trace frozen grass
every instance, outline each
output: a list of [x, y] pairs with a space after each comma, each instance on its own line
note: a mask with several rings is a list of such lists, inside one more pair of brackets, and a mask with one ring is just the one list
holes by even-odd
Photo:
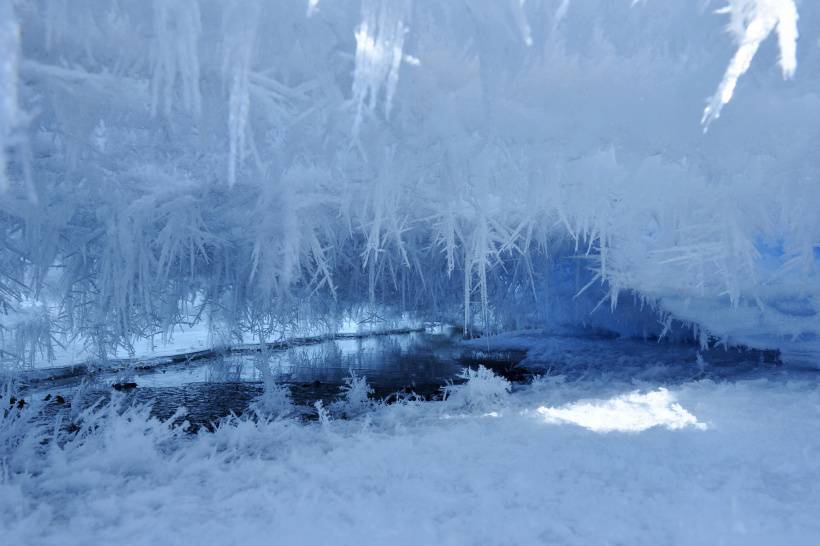
[[[0, 535], [7, 544], [553, 544], [813, 544], [820, 531], [820, 456], [820, 391], [816, 380], [783, 381], [764, 378], [734, 383], [692, 382], [662, 391], [655, 385], [634, 386], [629, 380], [572, 382], [547, 377], [505, 397], [505, 403], [489, 413], [481, 404], [463, 403], [457, 412], [446, 402], [374, 405], [357, 418], [301, 424], [293, 420], [228, 420], [213, 433], [190, 435], [149, 418], [145, 410], [130, 409], [119, 415], [109, 406], [87, 414], [76, 436], [17, 426], [38, 409], [12, 410], [3, 420], [1, 433], [21, 441], [2, 443], [4, 464], [0, 487]], [[605, 408], [598, 418], [611, 422], [625, 415], [642, 425], [627, 432], [597, 428], [582, 420], [545, 418], [544, 408], [552, 408], [564, 417], [583, 408]], [[490, 377], [470, 377], [470, 382], [487, 383]], [[691, 416], [671, 422], [668, 415]]]
[[374, 393], [374, 389], [368, 384], [366, 376], [360, 377], [351, 369], [340, 390], [342, 395], [338, 401], [331, 405], [330, 409], [335, 413], [347, 417], [354, 417], [362, 414], [373, 407], [373, 402], [369, 397]]

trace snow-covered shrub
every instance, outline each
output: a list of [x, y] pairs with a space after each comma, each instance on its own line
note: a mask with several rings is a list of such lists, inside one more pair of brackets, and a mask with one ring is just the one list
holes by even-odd
[[317, 400], [314, 404], [314, 408], [316, 411], [319, 422], [323, 428], [327, 428], [330, 424], [331, 418], [327, 408], [325, 408], [323, 403], [321, 400]]
[[[72, 460], [78, 457], [87, 459], [87, 471], [113, 471], [129, 475], [144, 473], [160, 463], [161, 451], [178, 440], [185, 432], [178, 424], [186, 410], [181, 408], [165, 421], [151, 416], [151, 404], [132, 405], [126, 397], [116, 395], [109, 400], [90, 405], [76, 396], [70, 400], [70, 409], [59, 408], [56, 416], [45, 418], [47, 404], [54, 403], [34, 396], [27, 396], [22, 404], [18, 395], [15, 404], [11, 404], [13, 389], [6, 385], [0, 391], [0, 466], [12, 472], [33, 472], [46, 462], [55, 466], [70, 465]], [[94, 455], [103, 449], [108, 453], [104, 459]]]
[[75, 432], [66, 432], [60, 439], [69, 461], [72, 457], [85, 456], [99, 450], [104, 450], [109, 454], [104, 458], [100, 458], [89, 465], [89, 470], [112, 471], [128, 475], [141, 475], [162, 464], [163, 450], [172, 448], [185, 433], [184, 427], [176, 426], [186, 412], [185, 408], [179, 408], [169, 419], [161, 420], [151, 415], [151, 405], [133, 405], [124, 399], [118, 400], [113, 398], [110, 402], [91, 407], [83, 411], [75, 422], [80, 429]]
[[529, 386], [533, 389], [542, 390], [552, 389], [566, 383], [567, 379], [566, 375], [551, 375], [549, 372], [534, 376]]
[[465, 368], [461, 371], [458, 377], [467, 381], [463, 384], [449, 385], [444, 389], [446, 407], [483, 411], [493, 409], [504, 404], [511, 389], [511, 382], [497, 375], [491, 370], [481, 365], [477, 369]]
[[368, 384], [365, 376], [360, 377], [351, 369], [348, 376], [344, 379], [344, 383], [340, 388], [341, 398], [331, 404], [330, 409], [333, 413], [340, 414], [347, 417], [354, 417], [363, 413], [373, 407], [374, 403], [369, 397], [374, 393], [374, 389]]
[[290, 391], [288, 387], [277, 382], [267, 383], [264, 384], [264, 392], [253, 401], [252, 409], [258, 414], [275, 417], [281, 417], [290, 414], [293, 410], [293, 404]]
[[277, 418], [286, 416], [293, 412], [294, 408], [291, 393], [289, 387], [279, 382], [266, 363], [261, 363], [256, 365], [261, 374], [263, 385], [263, 393], [253, 400], [250, 407], [257, 415], [261, 416]]

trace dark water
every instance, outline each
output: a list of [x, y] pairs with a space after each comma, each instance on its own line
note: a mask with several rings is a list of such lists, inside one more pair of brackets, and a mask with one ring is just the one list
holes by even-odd
[[[520, 348], [528, 344], [519, 341], [491, 350], [484, 349], [480, 340], [464, 345], [457, 331], [440, 330], [327, 341], [264, 353], [230, 354], [186, 364], [182, 363], [65, 380], [21, 389], [20, 397], [48, 399], [43, 415], [49, 419], [64, 412], [68, 426], [80, 408], [116, 397], [124, 404], [149, 404], [155, 416], [166, 419], [182, 407], [194, 430], [200, 427], [211, 428], [213, 423], [228, 415], [246, 413], [251, 402], [263, 392], [262, 374], [270, 374], [289, 388], [293, 400], [305, 419], [315, 418], [314, 402], [320, 400], [327, 406], [340, 396], [340, 389], [351, 373], [364, 378], [374, 390], [373, 398], [389, 401], [413, 395], [427, 400], [440, 398], [445, 384], [459, 381], [457, 376], [465, 366], [484, 365], [515, 383], [525, 383], [532, 374], [561, 375], [571, 381], [623, 379], [669, 385], [700, 379], [727, 381], [759, 377], [792, 377], [795, 372], [780, 365], [776, 354], [758, 351], [712, 349], [702, 353], [695, 346], [633, 341], [528, 334], [538, 344], [528, 352]], [[57, 403], [57, 394], [65, 399], [65, 403]], [[126, 386], [117, 393], [113, 387]]]
[[[340, 396], [340, 390], [351, 373], [365, 378], [374, 391], [373, 398], [390, 401], [405, 396], [413, 395], [426, 399], [437, 399], [448, 382], [456, 381], [465, 364], [461, 362], [460, 336], [455, 331], [440, 330], [327, 341], [264, 353], [230, 354], [186, 364], [175, 364], [147, 369], [135, 369], [122, 373], [75, 378], [40, 385], [20, 394], [29, 397], [51, 397], [46, 412], [50, 418], [74, 404], [86, 406], [116, 397], [122, 398], [122, 404], [150, 404], [154, 415], [164, 419], [170, 417], [182, 406], [186, 409], [185, 417], [193, 426], [209, 428], [223, 416], [244, 414], [253, 400], [263, 392], [262, 373], [269, 373], [289, 388], [293, 400], [307, 419], [315, 416], [314, 403], [319, 400], [328, 405]], [[499, 370], [513, 369], [514, 362], [499, 363]], [[64, 405], [54, 402], [58, 394], [67, 400]]]

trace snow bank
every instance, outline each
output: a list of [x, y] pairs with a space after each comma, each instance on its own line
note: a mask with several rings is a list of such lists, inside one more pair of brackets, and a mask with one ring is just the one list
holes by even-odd
[[[818, 451], [820, 447], [820, 392], [815, 381], [762, 379], [734, 383], [692, 382], [660, 392], [656, 387], [637, 390], [627, 382], [558, 383], [543, 381], [513, 394], [494, 412], [462, 406], [456, 416], [446, 402], [377, 406], [356, 419], [303, 425], [289, 419], [226, 422], [214, 433], [189, 436], [132, 409], [119, 416], [107, 407], [88, 417], [76, 435], [29, 428], [11, 431], [28, 439], [17, 444], [0, 443], [4, 470], [0, 483], [0, 532], [7, 542], [25, 544], [269, 544], [271, 540], [287, 544], [580, 544], [615, 542], [634, 544], [813, 544], [820, 529], [816, 516], [820, 504]], [[566, 412], [596, 409], [595, 420], [573, 418]], [[0, 420], [0, 438], [9, 433], [12, 416]]]

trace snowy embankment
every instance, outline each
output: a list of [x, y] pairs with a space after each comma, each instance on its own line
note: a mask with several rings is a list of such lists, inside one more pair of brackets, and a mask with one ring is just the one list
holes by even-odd
[[486, 374], [475, 374], [467, 384], [455, 388], [448, 401], [359, 405], [357, 418], [304, 424], [287, 418], [268, 421], [235, 420], [223, 423], [214, 434], [189, 435], [148, 418], [133, 408], [118, 418], [108, 407], [86, 418], [77, 434], [24, 427], [38, 404], [13, 411], [0, 423], [4, 468], [0, 482], [0, 534], [8, 544], [351, 544], [792, 544], [813, 544], [820, 531], [820, 389], [813, 375], [791, 380], [773, 377], [727, 383], [704, 380], [670, 386], [619, 379], [570, 382], [561, 377], [547, 377], [510, 394], [504, 381]]

